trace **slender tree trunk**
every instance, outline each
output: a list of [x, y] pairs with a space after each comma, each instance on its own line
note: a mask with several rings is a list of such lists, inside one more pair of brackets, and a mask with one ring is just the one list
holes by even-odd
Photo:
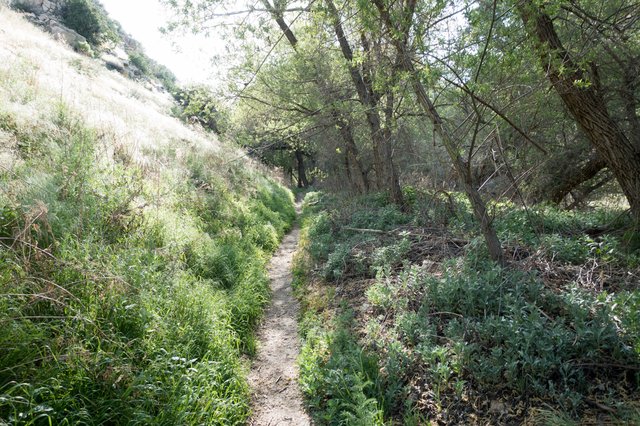
[[353, 52], [343, 29], [339, 14], [332, 0], [326, 0], [326, 4], [332, 19], [334, 28], [343, 56], [347, 62], [349, 72], [360, 102], [365, 109], [365, 114], [371, 133], [373, 144], [374, 166], [376, 174], [376, 182], [378, 189], [388, 189], [395, 204], [403, 205], [402, 193], [400, 190], [397, 173], [392, 172], [395, 167], [386, 165], [393, 162], [393, 153], [385, 137], [378, 110], [378, 105], [372, 84], [360, 71], [354, 62]]
[[[364, 194], [368, 192], [370, 188], [368, 177], [360, 160], [357, 146], [353, 137], [353, 133], [350, 124], [342, 117], [338, 111], [332, 108], [331, 114], [345, 143], [345, 149], [346, 163], [355, 169], [355, 179], [351, 179], [357, 191]], [[351, 170], [349, 167], [346, 172], [351, 176]]]
[[[407, 47], [407, 41], [415, 8], [415, 0], [408, 0], [406, 5], [404, 26], [407, 26], [402, 31], [398, 31], [391, 17], [382, 0], [372, 0], [379, 12], [388, 30], [391, 34], [391, 38], [399, 54], [400, 66], [408, 75], [419, 103], [433, 124], [435, 134], [439, 136], [451, 160], [466, 194], [471, 204], [476, 218], [479, 222], [491, 258], [499, 264], [505, 264], [501, 245], [491, 219], [488, 214], [484, 201], [473, 184], [469, 169], [460, 154], [457, 145], [452, 136], [445, 126], [442, 119], [427, 93], [414, 67], [411, 55]], [[397, 36], [400, 33], [404, 39]]]
[[550, 17], [531, 0], [518, 1], [519, 13], [531, 37], [536, 41], [537, 49], [541, 55], [543, 67], [549, 79], [578, 125], [585, 133], [596, 150], [602, 157], [615, 176], [631, 206], [632, 214], [636, 222], [640, 222], [640, 153], [612, 118], [603, 99], [598, 95], [593, 87], [584, 87], [577, 83], [587, 81], [587, 76], [573, 60], [563, 46]]
[[394, 203], [399, 205], [403, 205], [403, 196], [399, 181], [398, 171], [393, 160], [394, 155], [393, 150], [393, 116], [394, 98], [393, 94], [390, 90], [387, 94], [387, 102], [385, 108], [385, 125], [383, 130], [383, 134], [385, 141], [384, 146], [385, 152], [385, 156], [388, 160], [386, 165], [387, 167], [387, 173], [390, 179], [391, 191], [391, 197]]
[[349, 188], [359, 190], [358, 186], [355, 184], [352, 176], [351, 169], [350, 160], [350, 156], [348, 152], [344, 152], [344, 161], [345, 171], [349, 185]]
[[[358, 150], [353, 135], [351, 127], [342, 120], [339, 112], [334, 108], [331, 109], [331, 115], [337, 128], [345, 144], [346, 151], [346, 155], [351, 157], [351, 162], [356, 170], [358, 185], [357, 189], [365, 193], [369, 191], [370, 187], [367, 175], [359, 158]], [[261, 0], [263, 4], [279, 27], [289, 42], [292, 48], [297, 52], [298, 42], [297, 38], [289, 26], [284, 19], [282, 13], [272, 6], [268, 0]], [[347, 169], [347, 174], [351, 175], [351, 170]], [[318, 86], [323, 86], [319, 82]]]
[[295, 156], [297, 165], [298, 181], [298, 188], [305, 188], [309, 186], [309, 183], [306, 174], [306, 170], [304, 160], [304, 155], [302, 151], [296, 149]]

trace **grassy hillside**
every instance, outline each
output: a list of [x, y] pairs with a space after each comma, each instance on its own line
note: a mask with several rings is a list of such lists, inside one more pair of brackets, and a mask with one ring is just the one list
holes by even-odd
[[11, 12], [0, 7], [0, 424], [242, 424], [248, 416], [248, 393], [241, 356], [254, 350], [252, 330], [269, 295], [264, 263], [295, 216], [291, 195], [240, 152], [169, 117], [170, 99], [150, 92], [58, 44]]

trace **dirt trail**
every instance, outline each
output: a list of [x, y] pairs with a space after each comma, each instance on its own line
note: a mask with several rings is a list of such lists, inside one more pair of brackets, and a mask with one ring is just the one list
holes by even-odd
[[253, 416], [249, 424], [254, 426], [301, 425], [311, 425], [311, 421], [303, 409], [302, 396], [297, 384], [298, 372], [296, 361], [299, 351], [299, 344], [297, 322], [299, 307], [297, 300], [293, 296], [291, 287], [292, 277], [291, 270], [293, 254], [296, 248], [300, 230], [296, 228], [286, 236], [271, 262], [269, 267], [272, 295], [272, 304], [267, 310], [259, 332], [258, 352], [248, 379], [252, 389], [252, 402]]

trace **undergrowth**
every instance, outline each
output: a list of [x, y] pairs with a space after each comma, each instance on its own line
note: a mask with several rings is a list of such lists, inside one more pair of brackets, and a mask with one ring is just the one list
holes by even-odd
[[496, 205], [496, 226], [512, 261], [506, 269], [493, 265], [473, 232], [472, 216], [463, 198], [453, 194], [414, 194], [410, 211], [404, 213], [375, 196], [346, 199], [314, 192], [305, 199], [302, 247], [296, 259], [296, 287], [305, 312], [301, 327], [304, 344], [300, 359], [301, 381], [307, 402], [319, 424], [427, 424], [431, 421], [444, 424], [490, 423], [577, 424], [598, 419], [625, 424], [639, 421], [640, 349], [638, 310], [639, 291], [628, 278], [637, 275], [639, 253], [625, 241], [626, 217], [619, 211], [566, 212], [547, 205], [525, 209], [509, 204]]
[[240, 356], [255, 352], [253, 330], [269, 297], [265, 263], [295, 217], [291, 193], [253, 169], [240, 164], [222, 164], [219, 153], [182, 146], [178, 140], [173, 148], [153, 154], [154, 161], [138, 165], [125, 155], [111, 155], [106, 142], [63, 104], [43, 128], [16, 121], [9, 112], [0, 114], [0, 130], [15, 142], [13, 167], [0, 172], [0, 424], [244, 424], [249, 414], [249, 393]]

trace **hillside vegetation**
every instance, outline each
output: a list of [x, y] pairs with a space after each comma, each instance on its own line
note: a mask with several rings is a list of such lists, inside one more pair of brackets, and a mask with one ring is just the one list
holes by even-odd
[[315, 422], [328, 425], [417, 424], [640, 424], [639, 264], [640, 260], [640, 2], [633, 0], [502, 0], [370, 0], [275, 1], [165, 0], [176, 13], [175, 25], [205, 34], [218, 27], [233, 44], [227, 90], [237, 97], [228, 129], [261, 160], [283, 168], [293, 184], [308, 191], [296, 285], [306, 311], [300, 326], [304, 344], [300, 359], [301, 385]]
[[243, 424], [248, 416], [248, 389], [241, 355], [254, 352], [253, 329], [269, 296], [264, 264], [295, 217], [291, 194], [239, 151], [168, 116], [172, 104], [167, 97], [149, 91], [58, 44], [12, 12], [0, 7], [0, 424]]

